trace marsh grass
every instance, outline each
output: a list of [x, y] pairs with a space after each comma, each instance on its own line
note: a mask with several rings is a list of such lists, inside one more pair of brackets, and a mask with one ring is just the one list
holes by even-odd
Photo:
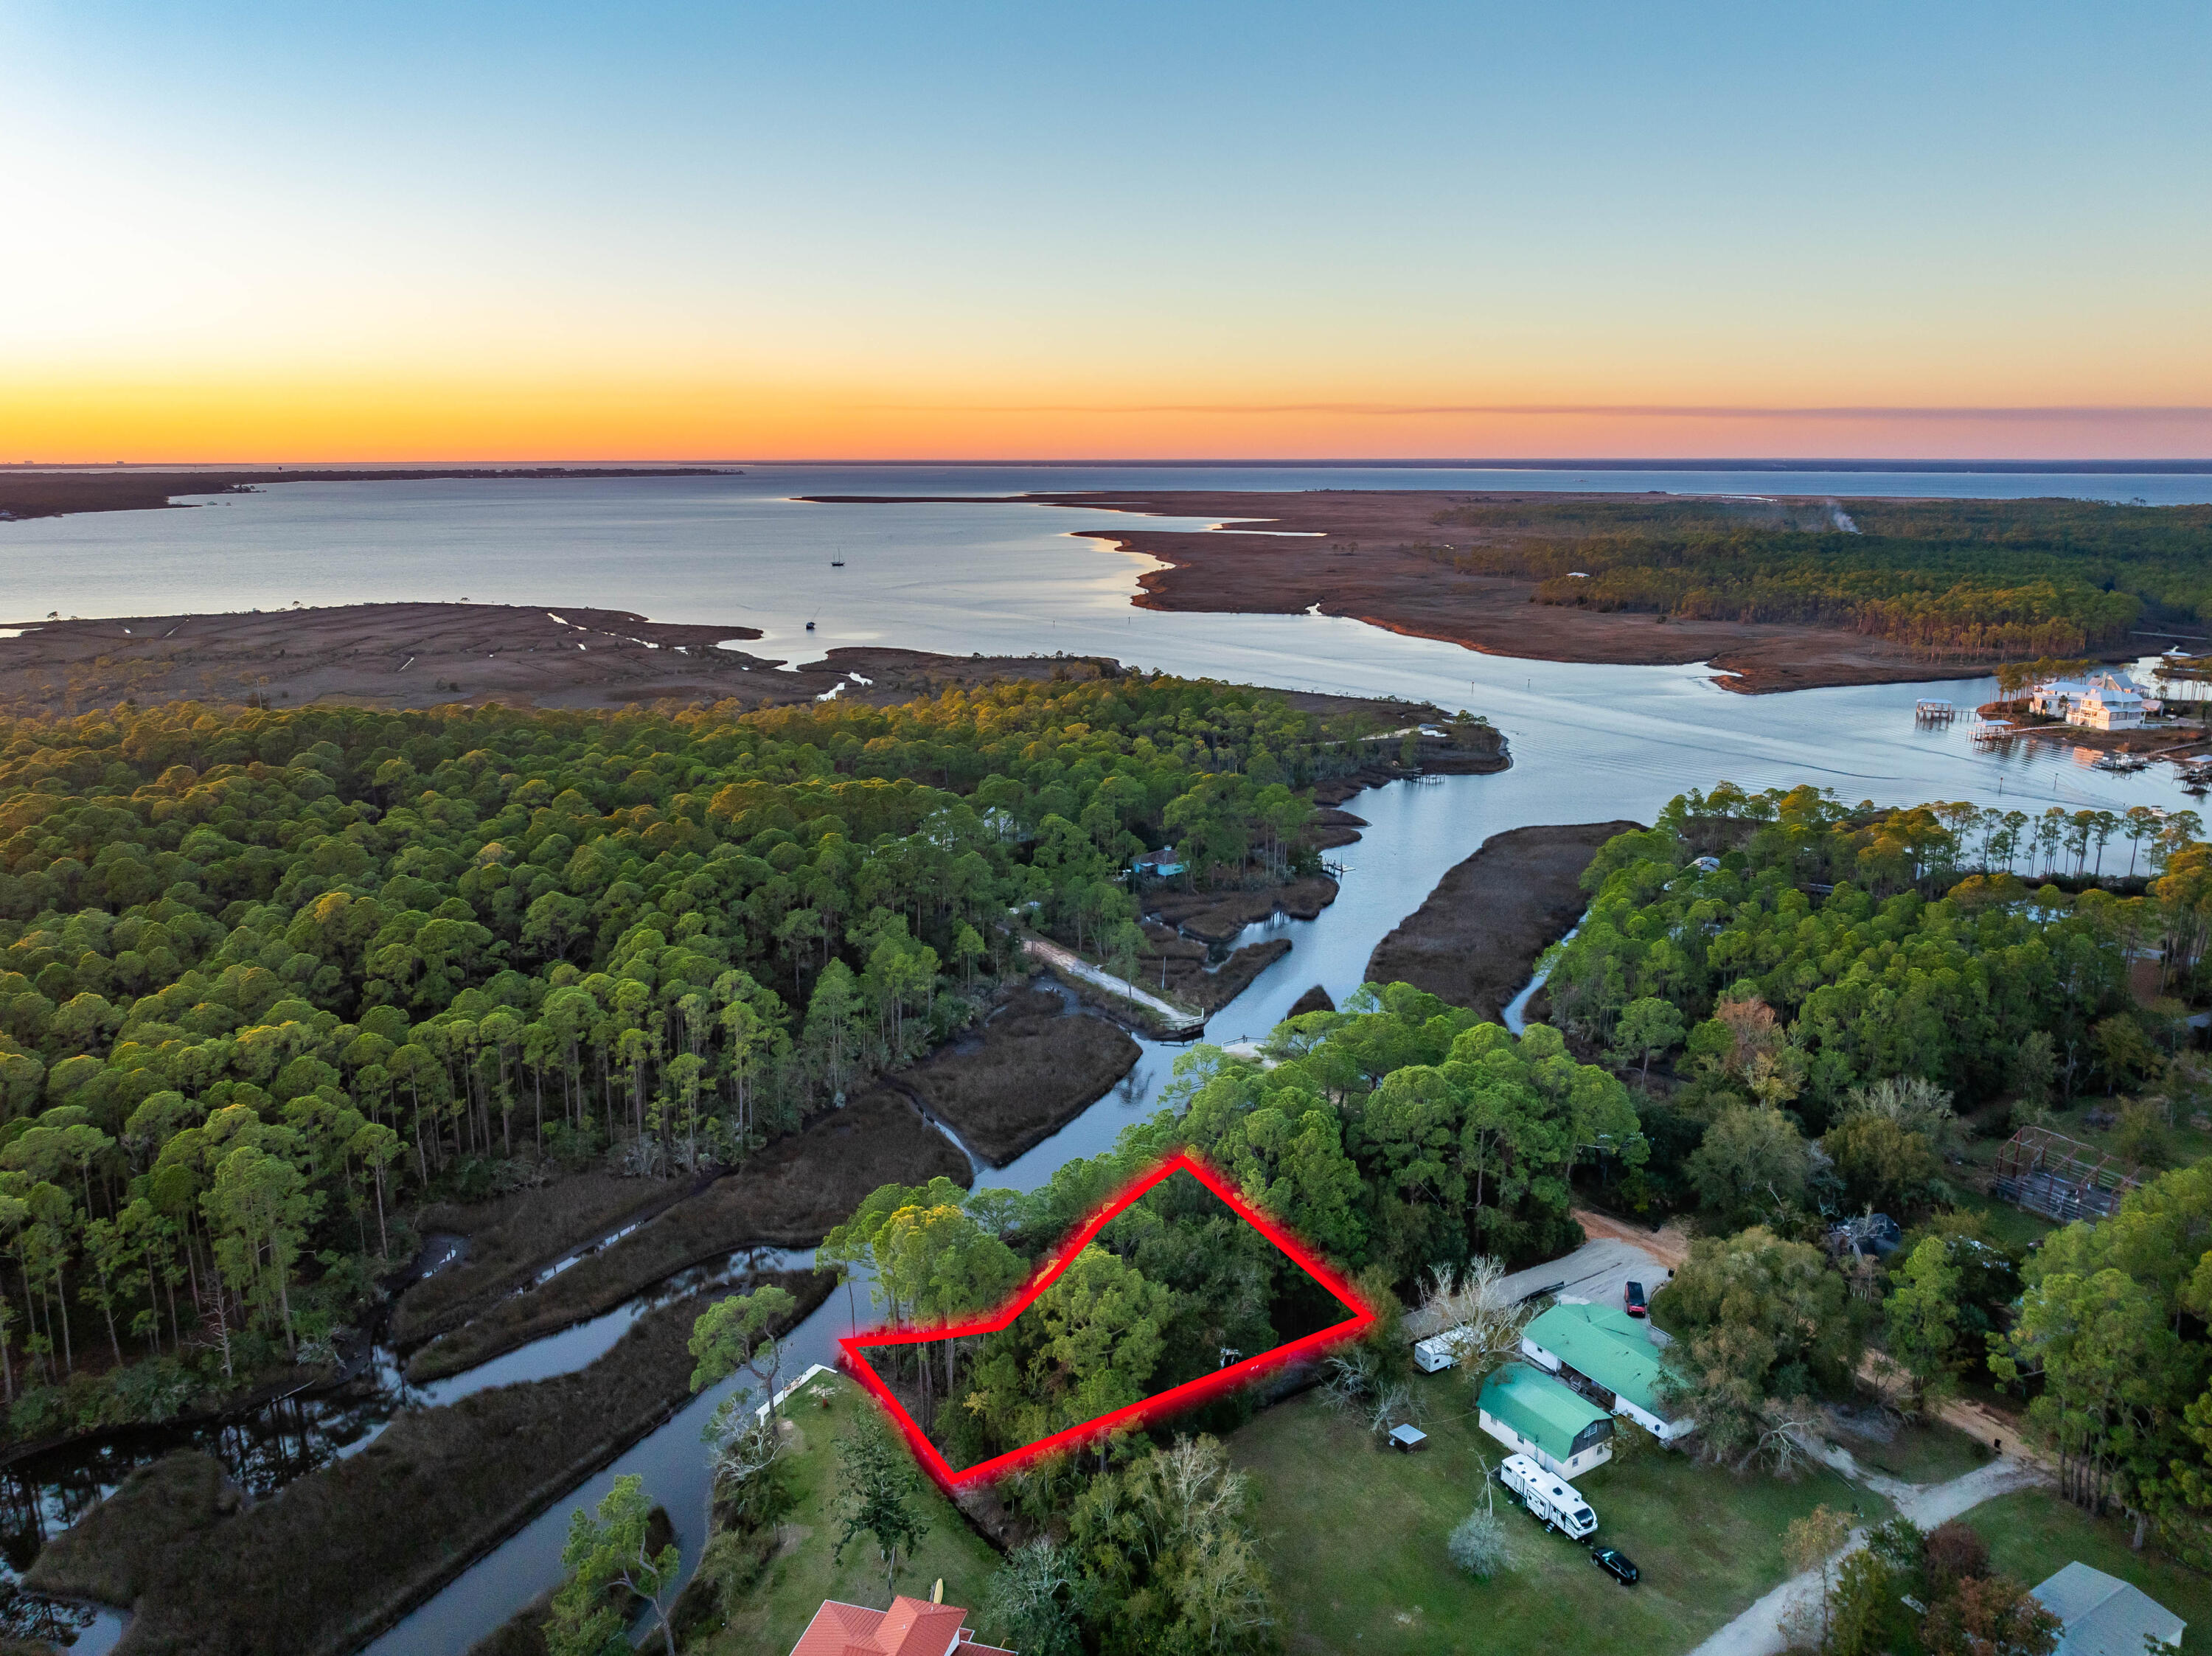
[[977, 1040], [963, 1049], [941, 1052], [902, 1077], [931, 1109], [946, 1119], [977, 1154], [1000, 1166], [1052, 1133], [1100, 1097], [1134, 1066], [1141, 1050], [1127, 1032], [1101, 1018], [1067, 1012], [1062, 998], [1048, 991], [1025, 989], [984, 1027]]
[[[689, 1400], [690, 1325], [714, 1296], [702, 1295], [647, 1314], [598, 1361], [574, 1374], [479, 1392], [451, 1405], [403, 1414], [366, 1449], [296, 1481], [275, 1498], [225, 1513], [218, 1468], [204, 1456], [182, 1451], [141, 1473], [42, 1552], [27, 1577], [40, 1591], [135, 1605], [131, 1647], [168, 1656], [331, 1656], [358, 1647]], [[796, 1278], [800, 1317], [827, 1295], [833, 1283], [825, 1273]]]
[[848, 1216], [864, 1198], [883, 1183], [924, 1183], [940, 1174], [964, 1186], [970, 1180], [967, 1159], [902, 1098], [880, 1087], [855, 1099], [844, 1110], [826, 1112], [802, 1131], [767, 1146], [737, 1172], [669, 1207], [617, 1243], [574, 1265], [544, 1284], [498, 1301], [473, 1321], [422, 1350], [408, 1365], [408, 1379], [418, 1384], [464, 1370], [533, 1340], [613, 1309], [655, 1284], [691, 1266], [723, 1260], [745, 1245], [810, 1246]]
[[394, 1336], [402, 1344], [411, 1344], [456, 1326], [483, 1305], [526, 1284], [541, 1270], [621, 1228], [632, 1216], [680, 1193], [650, 1181], [591, 1172], [477, 1204], [434, 1204], [417, 1216], [416, 1228], [421, 1234], [454, 1233], [468, 1238], [465, 1259], [406, 1289], [394, 1309]]

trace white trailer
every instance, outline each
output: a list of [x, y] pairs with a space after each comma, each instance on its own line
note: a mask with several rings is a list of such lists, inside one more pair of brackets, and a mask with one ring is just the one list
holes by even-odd
[[1505, 1489], [1541, 1522], [1577, 1540], [1594, 1533], [1598, 1523], [1591, 1507], [1575, 1489], [1525, 1454], [1509, 1455], [1499, 1469], [1499, 1478]]
[[1434, 1373], [1453, 1367], [1457, 1361], [1459, 1344], [1466, 1331], [1463, 1326], [1419, 1342], [1413, 1348], [1416, 1364], [1423, 1372]]

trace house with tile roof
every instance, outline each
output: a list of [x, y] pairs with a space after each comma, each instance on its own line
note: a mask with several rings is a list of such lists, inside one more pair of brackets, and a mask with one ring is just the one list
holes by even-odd
[[1013, 1653], [977, 1642], [965, 1625], [966, 1610], [900, 1595], [886, 1611], [825, 1600], [793, 1648], [792, 1656], [1014, 1656]]
[[1563, 1301], [1541, 1313], [1524, 1327], [1521, 1345], [1526, 1359], [1562, 1379], [1595, 1403], [1638, 1423], [1664, 1443], [1672, 1443], [1695, 1429], [1694, 1418], [1672, 1416], [1661, 1395], [1662, 1354], [1648, 1326], [1618, 1307]]
[[2030, 1591], [2063, 1625], [2051, 1656], [2138, 1656], [2161, 1645], [2179, 1650], [2186, 1623], [2135, 1586], [2076, 1560]]
[[1485, 1381], [1478, 1399], [1480, 1428], [1513, 1453], [1525, 1454], [1559, 1477], [1571, 1478], [1610, 1459], [1613, 1418], [1558, 1378], [1531, 1364], [1516, 1361], [1501, 1367]]

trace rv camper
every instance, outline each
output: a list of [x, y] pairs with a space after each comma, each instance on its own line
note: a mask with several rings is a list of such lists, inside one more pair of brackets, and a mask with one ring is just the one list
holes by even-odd
[[1510, 1455], [1500, 1466], [1499, 1478], [1505, 1489], [1541, 1522], [1577, 1540], [1589, 1537], [1598, 1526], [1593, 1510], [1575, 1488], [1551, 1473], [1526, 1454]]

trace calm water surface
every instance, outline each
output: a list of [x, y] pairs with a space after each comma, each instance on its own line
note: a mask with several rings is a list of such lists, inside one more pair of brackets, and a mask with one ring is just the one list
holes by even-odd
[[[1971, 706], [1995, 694], [1990, 681], [1857, 688], [1747, 698], [1720, 690], [1701, 668], [1592, 667], [1492, 658], [1330, 617], [1182, 616], [1131, 609], [1134, 578], [1150, 561], [1068, 533], [1115, 516], [1026, 506], [814, 507], [790, 501], [794, 493], [993, 493], [1092, 488], [1600, 488], [1758, 494], [2071, 495], [2165, 501], [2212, 500], [2212, 477], [2011, 474], [1613, 473], [1262, 469], [775, 467], [737, 477], [533, 483], [300, 484], [190, 511], [102, 514], [0, 525], [0, 622], [45, 614], [118, 615], [416, 598], [607, 605], [667, 620], [754, 625], [769, 635], [756, 649], [802, 658], [836, 645], [888, 643], [948, 652], [1107, 653], [1143, 667], [1249, 682], [1425, 700], [1486, 713], [1508, 734], [1515, 762], [1506, 773], [1371, 791], [1349, 804], [1373, 826], [1340, 856], [1349, 869], [1340, 900], [1315, 921], [1279, 925], [1293, 949], [1212, 1021], [1212, 1039], [1264, 1033], [1316, 982], [1340, 1000], [1358, 985], [1373, 946], [1486, 836], [1520, 825], [1651, 816], [1674, 793], [1725, 778], [1752, 788], [1810, 781], [1850, 800], [1965, 799], [2021, 808], [2189, 804], [2166, 766], [2126, 779], [2093, 771], [2064, 747], [1976, 750], [1965, 725], [1917, 728], [1911, 706], [1923, 695]], [[372, 1647], [380, 1656], [441, 1656], [465, 1648], [555, 1580], [569, 1513], [633, 1471], [677, 1519], [690, 1561], [702, 1538], [708, 1487], [700, 1430], [723, 1391], [710, 1392], [489, 1556]], [[1068, 1158], [1097, 1153], [1156, 1098], [1176, 1052], [1146, 1042], [1136, 1089], [1111, 1094], [1060, 1133], [979, 1182], [1030, 1189]], [[573, 1369], [599, 1353], [636, 1313], [635, 1307], [543, 1341], [437, 1388], [439, 1396]], [[793, 1335], [792, 1370], [831, 1358], [848, 1319], [840, 1293]], [[105, 1648], [117, 1624], [105, 1617], [86, 1647]]]

